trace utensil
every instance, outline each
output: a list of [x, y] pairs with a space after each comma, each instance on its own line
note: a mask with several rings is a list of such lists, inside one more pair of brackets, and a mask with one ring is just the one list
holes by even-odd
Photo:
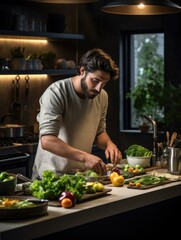
[[171, 138], [170, 142], [169, 147], [172, 147], [174, 141], [177, 136], [177, 132], [173, 132]]
[[11, 85], [11, 101], [10, 108], [10, 112], [13, 112], [13, 106], [15, 99], [15, 82], [13, 78]]
[[17, 174], [17, 178], [26, 182], [33, 182], [31, 179], [19, 173]]
[[166, 131], [166, 136], [167, 142], [167, 146], [169, 146], [169, 145], [170, 139], [169, 141], [170, 137], [169, 131]]
[[29, 108], [28, 107], [28, 103], [29, 91], [29, 78], [28, 74], [25, 78], [25, 109]]
[[20, 122], [20, 117], [21, 105], [19, 101], [19, 82], [20, 78], [18, 74], [15, 79], [16, 81], [16, 88], [15, 86], [16, 92], [16, 100], [13, 105], [13, 112], [15, 115], [16, 121], [19, 122]]

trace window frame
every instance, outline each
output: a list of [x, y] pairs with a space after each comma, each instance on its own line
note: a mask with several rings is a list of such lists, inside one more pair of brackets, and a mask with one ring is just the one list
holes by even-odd
[[125, 130], [134, 131], [139, 129], [137, 128], [133, 128], [131, 125], [131, 99], [127, 98], [126, 97], [126, 93], [130, 91], [131, 83], [131, 71], [132, 73], [131, 66], [131, 39], [131, 35], [134, 34], [144, 34], [163, 33], [165, 36], [165, 32], [161, 29], [154, 29], [150, 30], [131, 30], [121, 31], [120, 34], [120, 47], [119, 45], [120, 52], [119, 56], [120, 56], [119, 62], [120, 70], [120, 87], [119, 91], [120, 99], [119, 120], [120, 126], [120, 131]]

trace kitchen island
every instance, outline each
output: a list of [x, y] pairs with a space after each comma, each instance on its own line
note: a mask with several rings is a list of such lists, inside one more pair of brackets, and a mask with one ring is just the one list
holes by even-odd
[[[147, 232], [148, 236], [156, 234], [156, 229], [164, 230], [166, 234], [172, 229], [167, 227], [176, 220], [174, 220], [175, 213], [180, 214], [181, 212], [181, 181], [171, 183], [144, 190], [134, 189], [129, 189], [126, 185], [122, 187], [114, 187], [110, 184], [105, 187], [112, 189], [104, 196], [88, 201], [77, 203], [75, 207], [69, 209], [65, 209], [61, 207], [55, 207], [49, 206], [47, 214], [38, 218], [19, 220], [1, 220], [0, 225], [0, 240], [9, 240], [15, 238], [19, 240], [40, 239], [68, 239], [75, 236], [76, 239], [85, 239], [86, 236], [95, 238], [98, 233], [103, 237], [113, 234], [118, 237], [121, 237], [144, 236]], [[173, 230], [173, 234], [178, 232]], [[176, 208], [177, 212], [174, 212]]]

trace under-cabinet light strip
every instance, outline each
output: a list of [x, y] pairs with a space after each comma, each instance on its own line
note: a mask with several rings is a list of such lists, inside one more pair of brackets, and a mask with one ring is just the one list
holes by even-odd
[[5, 42], [3, 41], [12, 42], [10, 43], [14, 42], [18, 42], [19, 44], [19, 42], [28, 43], [36, 44], [39, 43], [43, 44], [47, 44], [49, 42], [47, 40], [37, 39], [21, 39], [17, 38], [19, 39], [9, 38], [0, 38], [0, 42]]
[[[48, 76], [47, 74], [28, 74], [29, 78], [32, 80], [37, 80], [37, 78], [42, 80], [46, 80]], [[1, 75], [0, 77], [0, 81], [3, 80], [7, 81], [9, 80], [16, 79], [14, 78], [18, 75]], [[24, 79], [27, 75], [27, 74], [25, 75], [19, 74], [20, 76], [20, 78]]]

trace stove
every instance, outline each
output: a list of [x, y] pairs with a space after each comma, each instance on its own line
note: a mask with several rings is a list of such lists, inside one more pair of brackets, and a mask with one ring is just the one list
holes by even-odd
[[10, 138], [12, 137], [4, 138], [0, 137], [0, 172], [5, 171], [15, 173], [19, 173], [25, 175], [25, 176], [30, 178], [32, 173], [32, 168], [38, 144], [39, 137], [37, 135], [33, 135], [29, 134], [31, 135], [26, 135], [22, 137], [16, 137]]

